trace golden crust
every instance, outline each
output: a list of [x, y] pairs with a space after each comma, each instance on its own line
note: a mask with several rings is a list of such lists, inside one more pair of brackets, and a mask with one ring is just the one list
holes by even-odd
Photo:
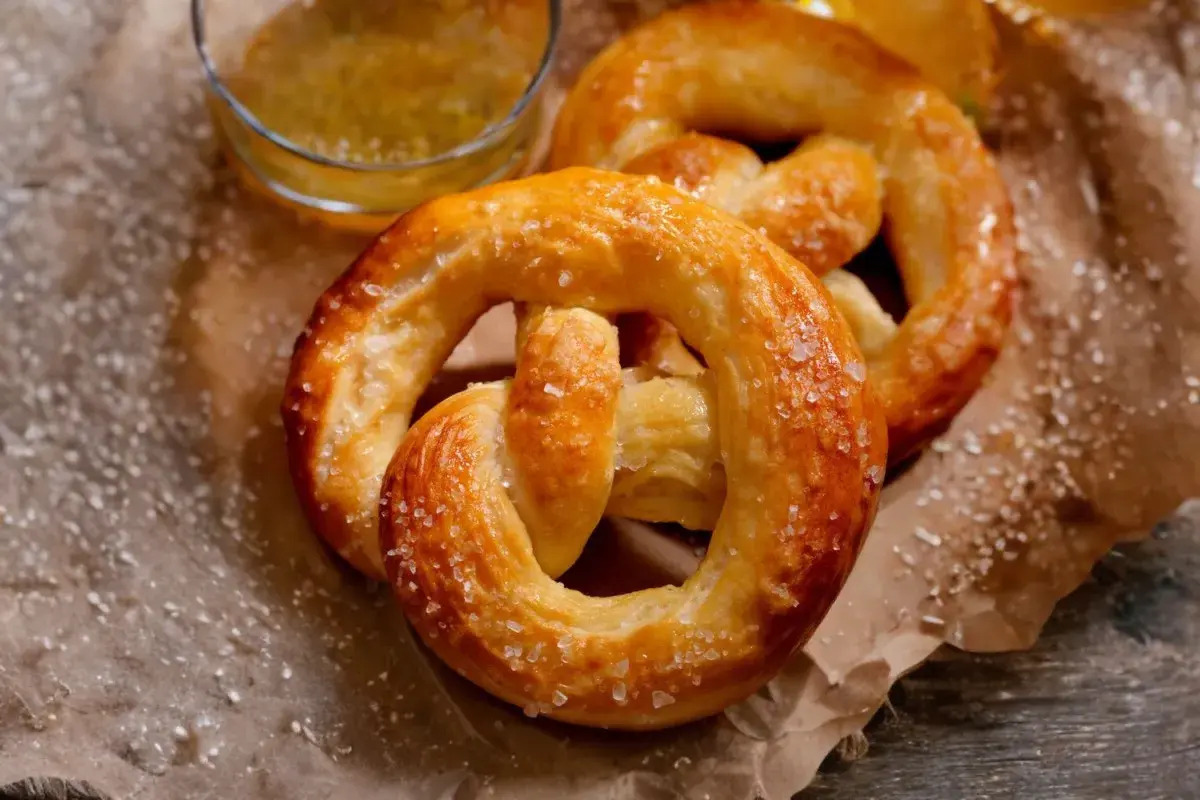
[[726, 484], [718, 434], [715, 389], [710, 375], [690, 376], [644, 377], [641, 367], [626, 372], [625, 384], [619, 397], [617, 421], [618, 457], [612, 490], [605, 514], [652, 522], [674, 522], [695, 530], [712, 530], [724, 504]]
[[[574, 168], [436, 200], [406, 215], [379, 239], [321, 299], [296, 349], [283, 412], [294, 475], [317, 529], [341, 552], [368, 564], [373, 543], [385, 552], [387, 573], [415, 630], [453, 669], [505, 700], [567, 722], [622, 728], [658, 728], [711, 714], [756, 690], [814, 630], [846, 578], [875, 510], [886, 451], [886, 432], [879, 404], [864, 380], [860, 352], [822, 285], [778, 248], [740, 223], [653, 180]], [[682, 587], [666, 587], [609, 598], [586, 597], [555, 582], [540, 568], [526, 527], [505, 484], [510, 451], [530, 442], [504, 435], [515, 388], [509, 383], [478, 386], [444, 401], [405, 434], [412, 403], [454, 344], [488, 306], [509, 299], [607, 315], [642, 309], [675, 323], [711, 366], [700, 378], [653, 379], [619, 390], [614, 437], [632, 436], [620, 417], [624, 413], [664, 413], [671, 390], [683, 399], [700, 473], [713, 474], [711, 451], [719, 448], [728, 494], [703, 564]], [[604, 389], [595, 413], [572, 424], [607, 442], [611, 393]], [[582, 351], [601, 352], [603, 382], [612, 380], [609, 344], [603, 337], [563, 349], [563, 364]], [[523, 345], [548, 355], [555, 349], [538, 343], [540, 324], [532, 324]], [[395, 453], [381, 485], [380, 453]], [[684, 467], [673, 474], [685, 483], [703, 479]], [[632, 397], [633, 390], [663, 395], [658, 402]], [[595, 322], [573, 315], [568, 326]], [[622, 457], [614, 457], [619, 485]]]
[[504, 430], [507, 456], [512, 466], [510, 491], [528, 531], [537, 560], [548, 575], [556, 578], [573, 564], [604, 513], [613, 479], [616, 441], [616, 416], [621, 377], [616, 331], [606, 319], [584, 309], [540, 309], [523, 315], [515, 375], [510, 386]]
[[[855, 142], [874, 155], [882, 176], [882, 209], [888, 238], [912, 308], [885, 349], [870, 359], [871, 377], [886, 407], [892, 462], [902, 459], [942, 429], [973, 395], [996, 356], [1009, 323], [1015, 286], [1015, 235], [1010, 203], [997, 171], [972, 124], [945, 95], [858, 32], [842, 24], [805, 15], [780, 3], [747, 1], [694, 4], [663, 15], [615, 42], [590, 64], [564, 103], [555, 130], [550, 157], [551, 167], [579, 164], [654, 172], [683, 186], [717, 187], [706, 198], [739, 214], [747, 191], [729, 176], [754, 172], [728, 150], [718, 159], [711, 141], [699, 146], [689, 130], [720, 130], [758, 140], [795, 140], [818, 130]], [[847, 216], [830, 215], [832, 227], [860, 218], [870, 202], [846, 204]], [[786, 218], [764, 228], [785, 247], [794, 233]], [[816, 200], [795, 221], [811, 229]], [[704, 169], [714, 168], [722, 180], [705, 183]], [[806, 169], [821, 169], [819, 159]]]
[[[867, 247], [879, 231], [882, 215], [882, 189], [876, 162], [867, 150], [846, 140], [824, 134], [810, 138], [788, 156], [766, 167], [751, 149], [736, 142], [693, 132], [652, 148], [624, 165], [623, 172], [656, 176], [688, 194], [735, 215], [782, 247], [820, 277], [832, 274], [832, 285], [854, 292], [834, 291], [834, 298], [857, 332], [863, 329], [895, 331], [891, 318], [869, 297], [869, 290], [846, 272], [834, 272]], [[674, 327], [649, 315], [639, 314], [626, 321], [623, 332], [632, 349], [633, 362], [669, 375], [697, 375], [704, 368], [689, 352]], [[843, 306], [848, 299], [859, 302]]]
[[697, 133], [690, 133], [646, 151], [623, 166], [622, 172], [653, 175], [696, 197], [735, 215], [785, 249], [818, 276], [842, 266], [864, 249], [879, 231], [882, 214], [882, 187], [876, 163], [869, 150], [834, 136], [813, 136], [785, 158], [765, 166], [754, 152], [739, 143]]
[[831, 0], [835, 18], [848, 20], [874, 40], [914, 65], [925, 75], [958, 102], [980, 108], [986, 108], [998, 79], [996, 65], [999, 48], [987, 1], [983, 0], [923, 0], [919, 3], [897, 3], [892, 0]]

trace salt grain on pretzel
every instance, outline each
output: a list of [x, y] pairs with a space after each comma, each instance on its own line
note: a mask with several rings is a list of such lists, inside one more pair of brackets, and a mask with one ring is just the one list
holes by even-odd
[[[870, 331], [865, 342], [871, 377], [885, 404], [893, 462], [910, 453], [948, 423], [976, 391], [998, 351], [1008, 326], [1015, 283], [1015, 239], [1010, 204], [1001, 180], [973, 125], [943, 93], [852, 28], [766, 0], [696, 4], [662, 15], [611, 45], [584, 72], [559, 113], [550, 158], [552, 168], [580, 164], [656, 174], [758, 226], [816, 271], [825, 271], [860, 248], [879, 219], [872, 209], [872, 177], [846, 168], [847, 148], [857, 146], [878, 164], [884, 227], [912, 308], [894, 330], [866, 289], [847, 273], [837, 273], [832, 289], [857, 330]], [[815, 145], [765, 169], [753, 153], [691, 132], [718, 131], [761, 141], [787, 141], [824, 131]], [[838, 145], [837, 158], [820, 156], [831, 144]]]
[[[372, 552], [383, 551], [390, 580], [414, 629], [445, 662], [477, 684], [527, 711], [581, 724], [625, 728], [658, 728], [711, 714], [758, 689], [812, 632], [844, 582], [874, 512], [886, 449], [884, 422], [849, 330], [814, 280], [794, 277], [789, 256], [732, 218], [653, 180], [577, 168], [436, 200], [403, 217], [321, 298], [295, 354], [284, 407], [292, 469], [315, 526], [341, 553], [372, 570]], [[625, 494], [651, 504], [688, 483], [722, 483], [725, 497], [705, 560], [686, 583], [600, 599], [569, 590], [549, 576], [571, 560], [608, 491], [645, 469], [655, 473]], [[453, 346], [488, 306], [509, 299], [528, 304], [515, 380], [470, 388], [446, 400], [407, 431], [408, 417], [419, 393]], [[642, 309], [675, 323], [710, 366], [701, 377], [641, 380], [619, 369], [607, 316]], [[688, 456], [672, 466], [673, 441]], [[576, 519], [568, 499], [581, 492]], [[810, 357], [791, 357], [802, 344]]]

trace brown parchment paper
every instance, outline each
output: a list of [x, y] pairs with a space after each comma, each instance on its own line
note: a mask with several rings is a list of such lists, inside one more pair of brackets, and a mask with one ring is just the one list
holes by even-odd
[[[1026, 647], [1058, 600], [1084, 578], [1094, 560], [1117, 540], [1136, 538], [1200, 486], [1200, 2], [1158, 2], [1150, 11], [1048, 31], [1002, 22], [1006, 80], [990, 132], [1021, 221], [1025, 286], [1010, 342], [984, 390], [927, 453], [886, 487], [878, 522], [845, 591], [811, 643], [769, 687], [719, 718], [660, 734], [616, 736], [527, 719], [451, 675], [417, 647], [389, 596], [334, 561], [307, 530], [291, 492], [276, 409], [291, 343], [315, 298], [365, 242], [309, 225], [238, 187], [217, 156], [181, 2], [161, 0], [18, 0], [0, 6], [0, 367], [0, 731], [0, 785], [32, 774], [80, 778], [117, 797], [596, 798], [785, 798], [805, 786], [830, 748], [865, 725], [893, 682], [945, 643], [979, 652]], [[564, 84], [597, 48], [661, 3], [569, 1], [558, 79]], [[486, 319], [456, 355], [446, 384], [502, 375], [512, 327], [501, 310]], [[631, 540], [671, 572], [694, 554], [618, 527], [597, 545], [600, 561], [627, 558]]]

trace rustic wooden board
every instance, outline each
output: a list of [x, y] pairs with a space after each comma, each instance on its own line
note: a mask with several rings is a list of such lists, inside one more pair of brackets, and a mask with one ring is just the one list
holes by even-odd
[[883, 712], [868, 731], [869, 751], [851, 765], [833, 756], [806, 797], [834, 800], [886, 797], [895, 800], [940, 797], [985, 798], [1200, 798], [1200, 505], [1193, 501], [1145, 542], [1120, 548], [1095, 568], [1092, 580], [1060, 605], [1035, 649], [1024, 653], [970, 656], [950, 652], [904, 679], [892, 693], [893, 710]]

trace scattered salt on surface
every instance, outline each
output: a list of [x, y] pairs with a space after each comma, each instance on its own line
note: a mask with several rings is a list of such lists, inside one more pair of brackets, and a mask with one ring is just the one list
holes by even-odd
[[915, 537], [927, 544], [933, 547], [939, 547], [942, 543], [942, 538], [936, 534], [921, 526], [917, 526], [914, 531]]

